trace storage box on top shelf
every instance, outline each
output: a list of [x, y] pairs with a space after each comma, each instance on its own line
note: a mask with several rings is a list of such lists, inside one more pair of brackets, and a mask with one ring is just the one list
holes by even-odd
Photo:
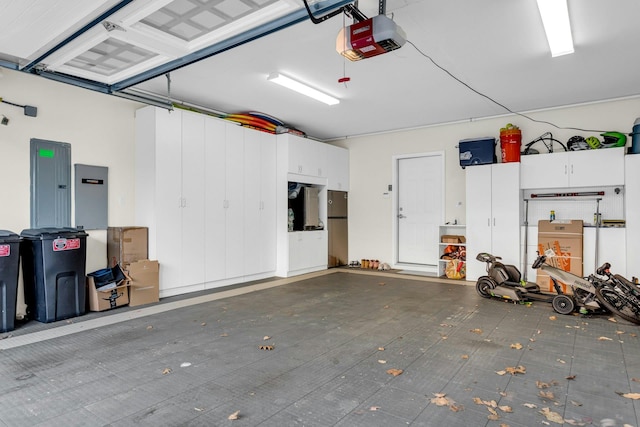
[[[552, 249], [555, 254], [555, 257], [548, 257], [546, 262], [551, 265], [581, 277], [583, 274], [583, 220], [557, 220], [553, 221], [543, 220], [538, 221], [538, 250], [540, 254], [544, 254], [546, 250]], [[536, 283], [540, 286], [542, 291], [556, 292], [549, 275], [538, 269], [536, 272]], [[560, 284], [566, 293], [572, 290], [565, 285]]]
[[129, 304], [129, 292], [130, 280], [127, 275], [123, 272], [119, 265], [99, 270], [88, 274], [87, 277], [87, 292], [90, 311], [104, 311]]
[[130, 301], [130, 306], [136, 306], [158, 302], [159, 300], [159, 265], [157, 260], [139, 260], [128, 265], [128, 275], [131, 280], [130, 293], [129, 297]]
[[148, 227], [127, 226], [129, 227], [108, 227], [107, 234], [107, 248], [108, 266], [120, 265], [125, 269], [131, 263], [139, 260], [148, 259]]
[[496, 148], [496, 139], [492, 137], [484, 137], [482, 138], [473, 138], [460, 140], [458, 145], [459, 149], [459, 161], [462, 168], [472, 165], [476, 165], [497, 163]]
[[465, 236], [461, 235], [442, 235], [441, 238], [441, 243], [458, 244], [464, 243], [467, 241], [466, 240]]

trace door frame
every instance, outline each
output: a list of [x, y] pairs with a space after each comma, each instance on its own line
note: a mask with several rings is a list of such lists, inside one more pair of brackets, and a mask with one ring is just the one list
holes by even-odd
[[[392, 237], [393, 253], [392, 268], [407, 269], [424, 272], [433, 272], [437, 273], [438, 265], [433, 266], [429, 264], [403, 264], [398, 262], [399, 254], [399, 246], [398, 219], [399, 193], [398, 189], [399, 161], [405, 159], [423, 157], [439, 157], [442, 176], [442, 180], [440, 224], [444, 224], [445, 212], [445, 191], [446, 185], [445, 180], [446, 176], [445, 165], [445, 151], [434, 151], [428, 152], [395, 155], [392, 156], [392, 210], [391, 214], [392, 228]], [[438, 242], [433, 242], [434, 245], [438, 245]]]

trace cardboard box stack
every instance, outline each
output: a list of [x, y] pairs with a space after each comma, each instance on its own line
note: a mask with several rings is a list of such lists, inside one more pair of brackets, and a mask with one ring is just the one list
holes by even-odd
[[107, 268], [96, 271], [87, 275], [87, 287], [88, 291], [87, 296], [89, 304], [90, 311], [103, 311], [129, 304], [129, 288], [130, 284], [129, 279], [126, 274], [122, 271], [118, 264], [112, 268]]
[[[547, 263], [563, 270], [579, 276], [583, 276], [583, 220], [577, 220], [555, 221], [541, 220], [538, 223], [538, 250], [540, 254], [544, 254], [546, 250], [551, 249], [555, 252], [556, 256], [551, 258], [547, 257]], [[551, 278], [545, 273], [540, 270], [536, 270], [536, 282], [540, 287], [542, 291], [555, 292]], [[561, 284], [564, 292], [572, 292], [563, 284]]]

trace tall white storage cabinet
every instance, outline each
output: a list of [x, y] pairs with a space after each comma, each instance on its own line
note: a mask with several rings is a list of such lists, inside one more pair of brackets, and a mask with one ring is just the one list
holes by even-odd
[[466, 213], [467, 223], [466, 227], [467, 239], [467, 280], [475, 280], [480, 276], [485, 274], [485, 264], [475, 259], [479, 252], [488, 252], [501, 257], [504, 263], [516, 265], [520, 269], [520, 179], [519, 162], [485, 165], [479, 165], [466, 168]]
[[[626, 276], [630, 281], [632, 277], [640, 277], [640, 263], [638, 263], [638, 254], [640, 254], [640, 218], [639, 214], [640, 210], [640, 154], [630, 154], [625, 156], [625, 214], [626, 248]], [[621, 271], [613, 266], [612, 271]]]
[[245, 214], [244, 245], [245, 249], [244, 264], [244, 271], [247, 275], [259, 273], [265, 271], [275, 271], [276, 265], [276, 182], [276, 142], [274, 137], [266, 133], [244, 129], [244, 145], [245, 149], [244, 164], [245, 178], [244, 182]]
[[160, 288], [162, 294], [171, 294], [170, 290], [192, 286], [201, 288], [204, 281], [204, 237], [203, 233], [205, 221], [204, 208], [204, 118], [193, 115], [186, 115], [179, 111], [170, 111], [149, 107], [136, 112], [136, 194], [143, 195], [136, 203], [136, 224], [149, 226], [149, 256], [161, 262]]
[[276, 236], [276, 136], [241, 127], [233, 123], [191, 112], [177, 110], [172, 112], [152, 107], [146, 107], [136, 112], [136, 224], [149, 227], [149, 255], [160, 262], [160, 296], [164, 297], [274, 276], [275, 272]]

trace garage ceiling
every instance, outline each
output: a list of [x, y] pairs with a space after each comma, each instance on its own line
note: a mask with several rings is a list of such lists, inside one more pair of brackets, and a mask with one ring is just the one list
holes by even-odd
[[[273, 116], [313, 137], [324, 140], [499, 115], [508, 112], [489, 98], [514, 111], [523, 112], [544, 108], [640, 95], [640, 80], [638, 75], [640, 36], [640, 3], [636, 0], [568, 0], [575, 54], [551, 58], [535, 0], [490, 0], [479, 2], [464, 0], [387, 0], [386, 13], [406, 32], [408, 43], [393, 52], [356, 62], [347, 61], [335, 51], [336, 36], [343, 26], [353, 24], [351, 19], [341, 14], [316, 25], [309, 21], [302, 0], [86, 0], [6, 0], [0, 18], [0, 65], [108, 93], [140, 95], [164, 103], [183, 102], [226, 113], [256, 111]], [[268, 74], [280, 72], [341, 99], [338, 105], [328, 106], [267, 82]], [[310, 1], [317, 17], [350, 2], [342, 0]], [[378, 0], [360, 0], [357, 7], [368, 17], [378, 14]], [[454, 75], [483, 96], [450, 77]], [[346, 84], [337, 81], [345, 76], [351, 78]]]

